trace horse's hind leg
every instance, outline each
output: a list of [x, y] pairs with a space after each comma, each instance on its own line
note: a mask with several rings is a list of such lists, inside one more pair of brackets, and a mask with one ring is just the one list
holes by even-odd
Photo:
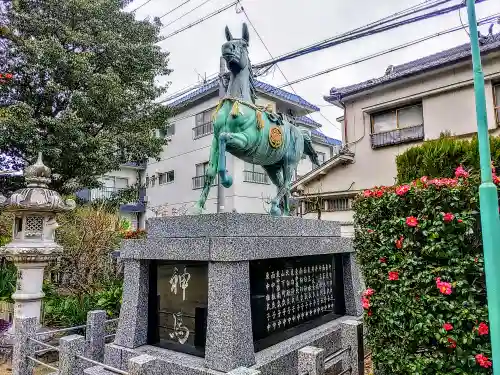
[[284, 191], [284, 197], [283, 195], [284, 203], [284, 215], [289, 217], [290, 213], [290, 202], [291, 180], [292, 180], [294, 173], [295, 165], [291, 163], [287, 163], [283, 168], [283, 173], [284, 185], [283, 183]]
[[281, 211], [279, 207], [279, 203], [282, 195], [282, 191], [284, 186], [284, 180], [283, 176], [281, 172], [283, 167], [279, 164], [273, 164], [275, 165], [263, 166], [263, 167], [267, 173], [272, 182], [277, 188], [277, 193], [276, 197], [272, 200], [271, 204], [270, 213], [273, 216], [281, 216]]

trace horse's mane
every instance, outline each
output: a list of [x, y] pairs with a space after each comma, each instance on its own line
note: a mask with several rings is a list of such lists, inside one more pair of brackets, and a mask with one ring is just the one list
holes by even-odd
[[250, 90], [252, 102], [255, 103], [256, 99], [257, 99], [256, 86], [256, 81], [253, 73], [252, 66], [249, 56], [248, 58], [248, 62], [247, 69], [249, 70], [249, 74]]

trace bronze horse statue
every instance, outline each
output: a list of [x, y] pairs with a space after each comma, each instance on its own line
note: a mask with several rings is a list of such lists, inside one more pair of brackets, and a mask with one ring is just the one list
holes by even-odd
[[248, 53], [249, 39], [249, 33], [247, 25], [243, 24], [242, 39], [234, 39], [226, 25], [225, 32], [227, 41], [222, 46], [222, 55], [230, 72], [230, 78], [225, 97], [221, 99], [213, 115], [213, 126], [214, 132], [210, 155], [209, 164], [202, 192], [197, 204], [200, 210], [204, 208], [209, 191], [215, 180], [216, 173], [219, 173], [221, 184], [228, 189], [232, 184], [232, 178], [226, 170], [225, 157], [226, 151], [244, 161], [262, 166], [272, 182], [277, 188], [277, 194], [271, 202], [270, 214], [276, 216], [282, 215], [280, 204], [282, 200], [283, 212], [286, 216], [290, 214], [290, 207], [289, 203], [291, 182], [296, 168], [301, 159], [303, 154], [307, 154], [315, 165], [319, 165], [317, 154], [312, 146], [311, 139], [307, 131], [299, 129], [280, 115], [271, 112], [269, 108], [260, 107], [255, 104], [256, 96], [255, 82]]

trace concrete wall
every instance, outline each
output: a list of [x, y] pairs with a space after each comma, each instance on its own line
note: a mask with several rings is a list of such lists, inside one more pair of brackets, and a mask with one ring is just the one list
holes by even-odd
[[[349, 190], [360, 190], [380, 185], [393, 185], [397, 174], [395, 158], [410, 147], [422, 143], [403, 144], [372, 149], [370, 137], [371, 129], [370, 114], [383, 110], [400, 107], [421, 100], [423, 108], [425, 139], [434, 139], [447, 130], [456, 135], [469, 135], [476, 132], [476, 125], [474, 93], [472, 78], [472, 68], [470, 63], [463, 63], [426, 74], [417, 76], [372, 92], [354, 96], [346, 100], [347, 138], [350, 148], [355, 154], [355, 163], [335, 168], [325, 176], [308, 184], [306, 188], [313, 191], [321, 185], [322, 192], [336, 192]], [[495, 135], [499, 133], [495, 119], [492, 83], [500, 81], [500, 54], [483, 57], [483, 66], [485, 74], [486, 94], [489, 127]]]

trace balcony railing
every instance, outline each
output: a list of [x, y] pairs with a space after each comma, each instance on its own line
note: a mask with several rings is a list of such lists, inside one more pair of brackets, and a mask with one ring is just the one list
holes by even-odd
[[378, 133], [371, 134], [371, 140], [372, 148], [376, 148], [398, 144], [421, 140], [425, 139], [424, 138], [424, 124], [416, 126], [405, 128], [397, 129], [390, 131]]
[[[203, 188], [205, 181], [205, 175], [201, 175], [203, 176], [196, 176], [192, 178], [192, 189], [194, 190]], [[212, 186], [216, 186], [218, 183], [218, 176], [216, 176], [212, 185]]]
[[269, 184], [269, 178], [267, 174], [266, 173], [250, 171], [244, 171], [244, 180], [245, 182], [249, 182], [263, 184]]
[[90, 197], [89, 195], [90, 201], [92, 201], [100, 199], [110, 199], [121, 191], [125, 190], [125, 188], [107, 187], [103, 187], [99, 188], [96, 188], [89, 191]]
[[[102, 188], [87, 189], [83, 189], [76, 193], [79, 198], [86, 202], [109, 199], [114, 197], [120, 192], [127, 189], [126, 188], [100, 187]], [[131, 212], [144, 212], [145, 204], [146, 188], [139, 188], [138, 190], [132, 193], [127, 193], [128, 198], [129, 202], [123, 202], [120, 207], [120, 210]]]
[[208, 122], [194, 127], [193, 130], [193, 139], [201, 138], [202, 137], [213, 133], [213, 124], [212, 122]]

